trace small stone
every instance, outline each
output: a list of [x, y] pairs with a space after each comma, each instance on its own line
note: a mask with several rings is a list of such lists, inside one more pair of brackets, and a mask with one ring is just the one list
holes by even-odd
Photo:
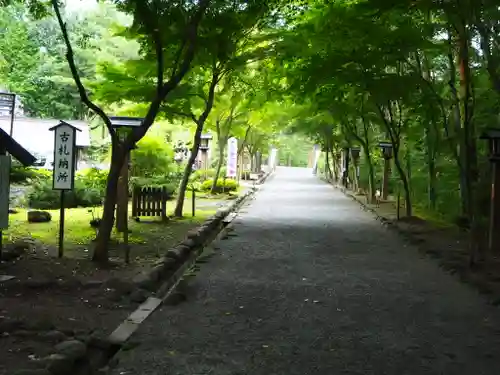
[[19, 213], [19, 211], [15, 209], [11, 208], [9, 208], [8, 211], [9, 214], [15, 214]]
[[149, 296], [149, 292], [146, 291], [142, 289], [137, 289], [130, 294], [130, 299], [132, 302], [139, 303], [146, 301]]
[[183, 257], [183, 253], [181, 249], [177, 248], [174, 248], [169, 250], [168, 251], [166, 255], [166, 256], [172, 258], [172, 259], [181, 260]]
[[149, 276], [154, 284], [159, 281], [162, 280], [163, 276], [166, 272], [164, 265], [157, 265], [150, 270], [149, 275]]
[[144, 272], [137, 275], [133, 278], [133, 282], [138, 288], [142, 288], [150, 290], [152, 287], [153, 289], [156, 282], [153, 278], [149, 273]]
[[199, 242], [199, 237], [195, 237], [197, 238], [188, 238], [182, 241], [182, 245], [190, 249], [195, 247]]
[[87, 349], [86, 345], [82, 342], [77, 340], [69, 340], [61, 343], [55, 346], [55, 351], [56, 349], [57, 354], [61, 354], [65, 356], [74, 361], [86, 355]]
[[129, 282], [122, 279], [116, 278], [110, 278], [105, 282], [105, 286], [108, 288], [113, 289], [118, 293], [122, 295], [128, 294], [132, 291], [133, 287], [132, 283]]
[[68, 357], [62, 354], [51, 354], [51, 355], [43, 359], [43, 361], [46, 365], [46, 369], [50, 371], [51, 374], [56, 375], [64, 375], [69, 373], [73, 370], [74, 361]]
[[66, 335], [62, 332], [55, 330], [51, 330], [53, 331], [44, 332], [39, 334], [39, 337], [49, 342], [53, 342], [58, 343], [65, 340], [66, 339]]
[[186, 233], [186, 237], [189, 238], [194, 238], [198, 236], [198, 231], [197, 229], [193, 229], [191, 230]]
[[24, 327], [24, 322], [21, 320], [4, 318], [0, 319], [0, 332], [6, 333], [4, 332], [10, 333], [16, 330], [20, 329]]
[[[189, 244], [184, 242], [184, 243], [181, 244], [176, 246], [176, 249], [178, 249], [182, 255], [184, 257], [188, 256], [191, 252], [194, 246], [195, 245], [190, 246]], [[186, 241], [190, 242], [193, 240], [188, 240]]]
[[86, 280], [81, 283], [81, 285], [85, 288], [90, 288], [88, 289], [104, 286], [102, 285], [106, 282], [102, 280]]
[[51, 214], [49, 212], [45, 211], [28, 211], [27, 215], [27, 219], [29, 223], [41, 223], [50, 222], [52, 218]]
[[32, 337], [37, 336], [37, 333], [33, 331], [25, 330], [19, 330], [12, 333], [12, 335], [19, 337], [23, 337], [27, 338], [28, 337]]

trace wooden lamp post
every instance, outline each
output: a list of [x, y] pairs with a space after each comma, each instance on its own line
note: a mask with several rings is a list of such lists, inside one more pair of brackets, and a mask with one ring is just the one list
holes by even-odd
[[489, 129], [480, 136], [480, 139], [487, 140], [489, 144], [489, 158], [492, 170], [492, 177], [491, 190], [489, 227], [488, 246], [490, 251], [496, 251], [500, 250], [500, 129]]
[[344, 149], [343, 147], [343, 156], [342, 175], [342, 184], [347, 190], [348, 186], [348, 175], [350, 160], [349, 147], [345, 147]]
[[383, 182], [381, 195], [383, 200], [387, 200], [389, 192], [388, 191], [389, 185], [390, 165], [390, 161], [393, 156], [393, 148], [391, 143], [387, 142], [380, 142], [379, 145], [381, 149], [384, 160]]
[[350, 148], [350, 151], [355, 171], [354, 172], [354, 180], [353, 178], [354, 186], [354, 191], [358, 193], [359, 187], [359, 162], [360, 154], [361, 150], [360, 147], [355, 146]]

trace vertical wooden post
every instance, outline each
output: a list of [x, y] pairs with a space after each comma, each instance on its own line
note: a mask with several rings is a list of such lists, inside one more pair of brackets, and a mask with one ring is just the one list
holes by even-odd
[[[1, 176], [0, 179], [0, 183], [7, 184], [8, 186], [6, 187], [7, 193], [8, 194], [10, 187], [9, 175], [10, 173], [10, 164], [9, 162], [9, 166], [7, 171], [4, 172], [6, 173], [5, 180], [7, 181], [1, 181], [4, 180]], [[3, 241], [3, 231], [1, 226], [0, 228], [0, 260], [2, 259]], [[2, 202], [0, 202], [0, 208], [1, 210], [5, 209], [6, 210], [5, 214], [8, 215], [8, 208], [9, 210], [8, 203], [8, 196], [5, 198], [7, 203], [7, 207], [1, 207], [2, 206]], [[6, 151], [4, 147], [0, 145], [0, 155], [4, 156], [5, 154], [6, 156]], [[3, 213], [0, 213], [1, 214], [3, 215]], [[1, 170], [0, 173], [2, 172]]]
[[489, 250], [496, 252], [500, 251], [500, 172], [499, 168], [500, 160], [493, 160], [492, 163], [492, 182], [491, 191], [490, 212], [489, 235], [488, 244]]
[[389, 183], [390, 167], [390, 159], [386, 158], [385, 157], [384, 162], [383, 180], [382, 191], [382, 200], [387, 200], [388, 198]]
[[60, 216], [59, 229], [58, 250], [58, 257], [62, 259], [64, 252], [64, 236], [65, 214], [65, 190], [61, 190], [60, 193]]
[[397, 220], [400, 220], [400, 208], [401, 194], [399, 189], [398, 188], [397, 203]]
[[116, 211], [117, 215], [116, 222], [116, 227], [117, 231], [123, 233], [128, 227], [127, 223], [128, 219], [128, 175], [129, 154], [127, 154], [123, 165], [120, 174], [118, 186], [117, 199], [117, 206]]

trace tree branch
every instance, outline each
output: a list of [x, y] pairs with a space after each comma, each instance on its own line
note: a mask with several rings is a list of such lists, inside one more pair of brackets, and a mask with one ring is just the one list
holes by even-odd
[[74, 58], [74, 54], [68, 34], [66, 25], [63, 20], [60, 11], [58, 0], [52, 0], [52, 3], [59, 25], [67, 49], [66, 56], [71, 72], [74, 81], [77, 87], [82, 102], [89, 108], [101, 117], [105, 124], [113, 140], [116, 135], [116, 133], [112, 126], [111, 122], [109, 118], [102, 109], [90, 100], [83, 84], [80, 78]]
[[168, 107], [164, 107], [164, 111], [167, 112], [180, 116], [188, 118], [194, 121], [195, 122], [197, 122], [196, 116], [191, 112], [190, 113], [186, 113], [181, 111], [178, 111], [174, 109]]
[[158, 97], [161, 93], [164, 77], [164, 63], [163, 44], [162, 44], [160, 32], [157, 26], [153, 32], [154, 43], [156, 51], [157, 59], [157, 95]]
[[127, 139], [127, 147], [131, 149], [137, 141], [141, 139], [152, 125], [161, 106], [161, 104], [167, 95], [178, 86], [183, 77], [186, 75], [190, 68], [195, 55], [196, 47], [197, 33], [198, 27], [211, 1], [212, 0], [200, 0], [197, 10], [189, 23], [186, 36], [182, 43], [188, 45], [187, 49], [179, 69], [174, 71], [169, 80], [165, 82], [152, 102], [144, 119], [142, 126], [134, 128]]

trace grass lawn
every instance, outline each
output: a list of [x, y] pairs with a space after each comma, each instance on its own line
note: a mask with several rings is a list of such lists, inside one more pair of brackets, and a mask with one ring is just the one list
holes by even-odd
[[[167, 248], [182, 240], [186, 232], [198, 225], [216, 212], [217, 207], [206, 207], [197, 209], [195, 218], [191, 216], [191, 203], [187, 199], [184, 209], [185, 218], [181, 219], [173, 219], [166, 223], [162, 223], [160, 218], [145, 218], [139, 222], [129, 219], [129, 228], [131, 232], [129, 236], [129, 242], [133, 248], [139, 248], [141, 256], [156, 255]], [[66, 209], [65, 226], [65, 256], [78, 258], [87, 256], [96, 233], [89, 223], [93, 219], [89, 208]], [[50, 248], [57, 248], [59, 228], [59, 210], [48, 210], [52, 216], [52, 221], [47, 223], [27, 223], [27, 210], [19, 210], [18, 214], [11, 214], [9, 218], [9, 228], [4, 231], [4, 238], [9, 242], [15, 241], [16, 239], [30, 237], [38, 240]], [[113, 231], [112, 237], [114, 245], [122, 239], [122, 234]], [[172, 215], [176, 202], [167, 202], [168, 215]], [[94, 215], [99, 218], [103, 208], [94, 208]], [[113, 257], [113, 245], [111, 251]], [[132, 208], [129, 207], [129, 214]], [[200, 198], [199, 203], [203, 202]]]

